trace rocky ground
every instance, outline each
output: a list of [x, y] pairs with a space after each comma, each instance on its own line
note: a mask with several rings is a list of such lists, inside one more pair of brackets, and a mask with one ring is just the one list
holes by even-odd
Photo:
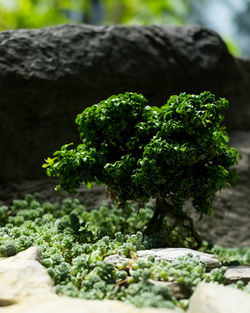
[[[203, 239], [204, 240], [228, 247], [243, 247], [250, 246], [250, 154], [250, 132], [235, 132], [230, 134], [230, 145], [237, 148], [242, 155], [242, 159], [236, 167], [240, 177], [239, 181], [229, 188], [217, 194], [214, 203], [214, 212], [212, 216], [204, 216], [203, 221], [198, 221], [199, 217], [191, 210], [197, 228], [200, 232]], [[41, 200], [55, 202], [60, 201], [65, 197], [70, 196], [64, 191], [60, 196], [54, 191], [57, 181], [52, 179], [45, 178], [37, 180], [25, 181], [14, 183], [8, 183], [0, 185], [0, 205], [11, 203], [13, 199], [19, 199], [23, 198], [25, 194], [39, 192]], [[104, 203], [111, 203], [111, 200], [105, 196], [105, 188], [102, 186], [94, 186], [91, 190], [83, 186], [73, 197], [79, 199], [89, 210], [98, 208]], [[187, 204], [187, 210], [190, 210], [189, 206]]]
[[[117, 301], [104, 300], [102, 301], [94, 301], [82, 299], [78, 299], [64, 296], [56, 295], [52, 281], [47, 272], [40, 263], [40, 255], [36, 247], [32, 247], [14, 256], [7, 258], [0, 258], [0, 313], [49, 313], [55, 311], [63, 313], [79, 313], [98, 312], [113, 313], [117, 312], [126, 313], [173, 313], [177, 311], [171, 309], [137, 308], [131, 305]], [[191, 298], [189, 307], [187, 313], [211, 313], [215, 312], [220, 313], [233, 313], [238, 312], [245, 313], [249, 313], [250, 298], [249, 294], [228, 286], [219, 285], [214, 283], [200, 282], [197, 287]], [[198, 254], [208, 269], [209, 267], [217, 268], [222, 264], [212, 255], [201, 253], [187, 249], [171, 249], [144, 250], [141, 256], [138, 255], [139, 260], [150, 256], [154, 256], [160, 260], [164, 260], [168, 262], [175, 262], [178, 257], [186, 255], [190, 253], [194, 255]], [[188, 288], [174, 281], [168, 281], [170, 282], [150, 280], [150, 284], [162, 284], [170, 289], [177, 299], [186, 299], [186, 293]], [[227, 280], [236, 276], [238, 281], [244, 276], [249, 282], [250, 278], [249, 267], [245, 267], [243, 272], [239, 275], [235, 268], [228, 268], [226, 274]], [[112, 255], [107, 261], [112, 262]]]

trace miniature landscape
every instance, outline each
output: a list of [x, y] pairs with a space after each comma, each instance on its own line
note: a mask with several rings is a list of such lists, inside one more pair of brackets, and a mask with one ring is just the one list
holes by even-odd
[[[250, 254], [249, 209], [250, 167], [249, 104], [245, 93], [248, 80], [247, 66], [241, 66], [245, 61], [233, 59], [218, 36], [209, 31], [192, 27], [182, 30], [188, 47], [188, 37], [196, 43], [204, 44], [196, 56], [201, 60], [190, 83], [187, 73], [179, 94], [175, 79], [162, 100], [164, 87], [162, 82], [160, 95], [150, 93], [156, 86], [146, 86], [148, 103], [141, 94], [124, 91], [132, 89], [124, 71], [124, 87], [111, 84], [119, 72], [119, 64], [109, 83], [113, 86], [108, 92], [103, 84], [96, 102], [92, 92], [84, 100], [84, 92], [76, 94], [80, 107], [73, 99], [70, 107], [67, 103], [72, 95], [69, 86], [62, 92], [66, 77], [65, 67], [58, 67], [57, 77], [51, 77], [53, 62], [43, 68], [40, 63], [32, 63], [34, 55], [21, 61], [23, 50], [16, 50], [16, 73], [12, 74], [8, 62], [0, 64], [2, 82], [6, 74], [9, 78], [6, 84], [17, 81], [29, 82], [9, 92], [5, 87], [2, 99], [5, 117], [19, 95], [21, 109], [13, 115], [13, 123], [6, 118], [0, 127], [9, 127], [9, 133], [4, 132], [1, 150], [10, 156], [3, 159], [3, 169], [1, 173], [0, 208], [0, 312], [8, 313], [15, 312], [46, 313], [56, 309], [66, 313], [97, 311], [112, 312], [186, 312], [190, 313], [235, 312], [250, 312]], [[87, 34], [93, 32], [93, 42], [103, 45], [102, 34], [120, 39], [119, 45], [126, 45], [125, 37], [128, 33], [131, 40], [139, 43], [135, 50], [139, 51], [147, 36], [142, 35], [137, 26], [134, 33], [125, 27], [98, 28], [67, 25], [41, 30], [2, 32], [7, 46], [24, 38], [29, 38], [28, 44], [46, 45], [45, 37], [53, 36], [51, 54], [65, 33], [78, 48], [76, 57]], [[215, 63], [214, 74], [218, 71], [220, 56], [233, 74], [224, 81], [225, 67], [221, 68], [214, 86], [212, 79], [194, 84], [195, 79], [200, 80], [203, 70], [211, 75], [212, 62], [206, 67], [205, 59]], [[175, 38], [177, 43], [174, 47], [178, 51], [179, 36], [174, 28], [149, 27], [141, 30], [165, 38]], [[20, 149], [20, 138], [27, 135], [23, 129], [29, 120], [29, 139]], [[67, 74], [77, 81], [84, 66], [75, 71], [75, 66]], [[209, 42], [221, 48], [214, 59], [210, 54]], [[82, 90], [86, 90], [91, 84], [91, 69], [88, 79], [80, 81]], [[75, 115], [81, 141], [71, 129]], [[43, 62], [49, 56], [36, 49]], [[202, 84], [215, 93], [217, 87], [218, 96], [204, 90]], [[27, 104], [20, 95], [28, 91]], [[44, 92], [50, 86], [45, 98], [40, 98], [39, 94]], [[39, 31], [45, 35], [38, 44]], [[82, 59], [81, 64], [97, 65]], [[113, 96], [115, 89], [125, 93]], [[226, 119], [227, 131], [223, 126], [226, 108]], [[60, 93], [51, 87], [61, 86]], [[30, 63], [37, 68], [30, 72]], [[80, 144], [71, 147], [72, 140]], [[166, 83], [172, 80], [163, 75]], [[241, 78], [237, 81], [238, 87], [234, 85], [237, 76]], [[228, 93], [229, 103], [223, 97]], [[144, 76], [140, 69], [136, 75]], [[173, 88], [175, 96], [169, 98]], [[65, 110], [57, 111], [61, 104]], [[89, 56], [97, 53], [94, 48]], [[224, 87], [219, 91], [218, 82]], [[45, 179], [45, 170], [50, 178]], [[160, 44], [158, 52], [165, 46]], [[59, 61], [66, 59], [64, 54]]]

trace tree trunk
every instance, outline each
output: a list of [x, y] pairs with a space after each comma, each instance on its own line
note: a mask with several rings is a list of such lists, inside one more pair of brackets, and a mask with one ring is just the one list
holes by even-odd
[[[147, 225], [145, 232], [145, 234], [150, 236], [152, 234], [158, 233], [164, 231], [166, 239], [165, 244], [167, 246], [171, 245], [170, 242], [172, 242], [171, 236], [173, 231], [178, 227], [180, 228], [180, 241], [185, 241], [186, 237], [185, 231], [188, 233], [194, 243], [191, 248], [199, 249], [201, 247], [202, 243], [200, 236], [196, 230], [195, 230], [192, 218], [187, 215], [186, 213], [179, 209], [179, 211], [165, 199], [157, 198], [156, 201], [156, 205], [153, 216]], [[173, 222], [165, 229], [164, 222], [165, 217]]]
[[153, 216], [147, 225], [147, 227], [145, 233], [148, 234], [160, 231], [162, 227], [165, 216], [166, 218], [167, 213], [167, 209], [168, 209], [164, 200], [157, 198], [156, 201], [156, 205]]

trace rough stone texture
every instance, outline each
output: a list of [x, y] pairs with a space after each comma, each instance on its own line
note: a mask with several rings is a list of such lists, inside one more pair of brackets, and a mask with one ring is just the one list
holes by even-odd
[[221, 285], [217, 285], [210, 283], [200, 283], [196, 289], [191, 299], [190, 305], [187, 313], [238, 313], [236, 312], [245, 313], [250, 313], [250, 295], [244, 292], [235, 289], [230, 287], [226, 287]]
[[244, 60], [235, 60], [229, 53], [224, 42], [215, 32], [198, 26], [174, 27], [165, 25], [144, 27], [106, 26], [97, 27], [82, 25], [65, 25], [43, 29], [6, 31], [0, 33], [0, 110], [1, 118], [0, 131], [1, 135], [0, 150], [0, 159], [1, 165], [0, 182], [41, 177], [43, 172], [41, 168], [43, 160], [63, 144], [72, 141], [77, 142], [78, 138], [74, 124], [74, 119], [84, 108], [112, 95], [126, 91], [134, 91], [143, 93], [153, 105], [163, 105], [169, 96], [183, 91], [197, 93], [206, 90], [210, 90], [219, 96], [225, 96], [232, 101], [227, 118], [227, 125], [232, 129], [249, 129], [250, 108], [247, 94], [250, 79], [249, 62]]
[[91, 301], [80, 299], [75, 299], [56, 295], [53, 290], [51, 279], [46, 271], [39, 262], [39, 253], [35, 247], [31, 247], [15, 256], [0, 260], [0, 313], [49, 313], [53, 312], [68, 313], [118, 313], [157, 313], [155, 312], [170, 313], [174, 311], [163, 309], [154, 309], [150, 308], [142, 309], [135, 308], [134, 306], [115, 301]]
[[[189, 249], [185, 248], [161, 248], [159, 249], [141, 250], [137, 252], [138, 258], [140, 260], [147, 260], [150, 256], [154, 256], [156, 260], [165, 260], [169, 262], [175, 262], [178, 258], [191, 254], [194, 256], [199, 256], [201, 261], [204, 262], [208, 270], [211, 269], [216, 268], [221, 266], [221, 263], [217, 260], [215, 256], [210, 254], [204, 253]], [[109, 256], [104, 259], [107, 261], [113, 263], [121, 263], [127, 260], [129, 260], [122, 256], [116, 255], [112, 255], [114, 256]]]
[[129, 262], [131, 259], [128, 258], [117, 254], [113, 255], [111, 255], [105, 258], [105, 261], [115, 264], [120, 264], [124, 262]]
[[244, 265], [240, 265], [242, 266], [230, 266], [227, 270], [225, 274], [226, 279], [228, 284], [234, 283], [240, 280], [244, 282], [246, 285], [250, 280], [250, 266]]

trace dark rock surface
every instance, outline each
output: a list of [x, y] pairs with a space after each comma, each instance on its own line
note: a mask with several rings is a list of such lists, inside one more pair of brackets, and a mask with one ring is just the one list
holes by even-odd
[[83, 25], [65, 25], [43, 29], [8, 31], [0, 33], [0, 131], [1, 135], [0, 148], [0, 182], [15, 181], [22, 179], [35, 179], [44, 176], [41, 166], [43, 160], [63, 144], [73, 141], [77, 142], [78, 137], [74, 123], [75, 116], [86, 107], [117, 93], [132, 91], [143, 93], [152, 105], [163, 105], [169, 96], [183, 91], [197, 93], [206, 90], [210, 90], [219, 96], [225, 96], [232, 101], [226, 120], [229, 129], [250, 129], [250, 109], [246, 94], [249, 89], [250, 73], [249, 60], [236, 60], [229, 54], [223, 41], [216, 33], [207, 29], [194, 26], [184, 27], [156, 26], [141, 27], [109, 26], [96, 27]]

